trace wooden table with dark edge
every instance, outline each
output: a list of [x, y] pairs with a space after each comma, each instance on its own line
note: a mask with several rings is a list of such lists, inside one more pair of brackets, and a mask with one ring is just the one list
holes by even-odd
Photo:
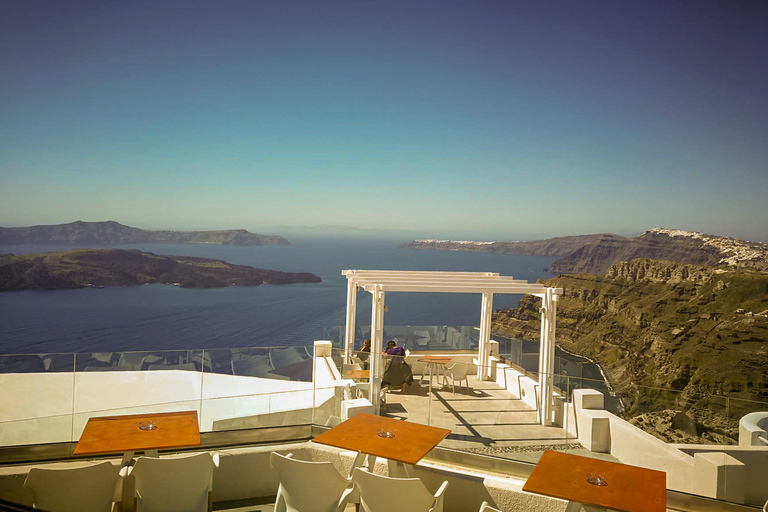
[[[334, 447], [355, 451], [368, 456], [368, 467], [372, 469], [376, 457], [382, 457], [392, 461], [413, 465], [417, 463], [449, 434], [450, 430], [359, 412], [347, 420], [314, 438], [312, 441]], [[379, 430], [389, 430], [393, 436], [388, 438], [379, 436]], [[360, 465], [361, 459], [359, 455], [354, 464]]]
[[368, 380], [370, 377], [370, 370], [350, 370], [346, 373], [348, 377], [354, 380]]
[[[93, 455], [120, 452], [124, 453], [123, 462], [130, 461], [135, 451], [152, 452], [156, 457], [158, 449], [187, 447], [201, 445], [197, 411], [183, 411], [179, 412], [155, 413], [101, 417], [93, 417], [89, 419], [72, 455]], [[153, 430], [139, 430], [139, 423], [153, 421], [157, 427]]]
[[[583, 505], [586, 511], [596, 506], [627, 512], [664, 512], [666, 508], [666, 473], [645, 468], [548, 450], [546, 450], [523, 486], [524, 491], [555, 497], [569, 501], [567, 512], [578, 510]], [[600, 474], [608, 485], [602, 486], [588, 484], [586, 474]]]

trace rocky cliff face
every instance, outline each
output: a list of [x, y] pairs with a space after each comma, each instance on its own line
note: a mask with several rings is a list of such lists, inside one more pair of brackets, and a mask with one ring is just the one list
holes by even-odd
[[485, 242], [425, 239], [402, 244], [399, 248], [414, 249], [426, 249], [441, 250], [487, 252], [502, 254], [520, 254], [555, 257], [568, 255], [586, 244], [590, 243], [604, 235], [580, 235], [576, 236], [561, 237], [532, 241], [499, 241]]
[[175, 243], [233, 245], [284, 245], [290, 242], [281, 236], [262, 235], [251, 233], [245, 230], [202, 231], [148, 231], [123, 225], [114, 221], [100, 222], [86, 222], [78, 221], [69, 224], [36, 226], [19, 228], [0, 228], [0, 245], [50, 243], [75, 244], [119, 244], [142, 243]]
[[628, 261], [638, 258], [646, 258], [714, 266], [718, 265], [742, 268], [751, 268], [764, 271], [768, 270], [768, 245], [686, 231], [655, 228], [633, 238], [625, 238], [614, 235], [606, 235], [582, 247], [551, 265], [551, 271], [562, 273], [585, 273], [604, 274], [615, 262]]
[[[768, 401], [768, 274], [745, 269], [726, 269], [694, 264], [640, 259], [613, 264], [603, 276], [584, 274], [563, 276], [547, 281], [548, 286], [562, 287], [565, 293], [558, 302], [557, 343], [569, 350], [590, 357], [601, 364], [625, 403], [627, 418], [670, 442], [732, 442], [737, 436], [739, 418], [748, 412], [765, 408]], [[494, 313], [494, 328], [499, 332], [536, 341], [539, 336], [539, 299], [526, 295], [514, 309]]]

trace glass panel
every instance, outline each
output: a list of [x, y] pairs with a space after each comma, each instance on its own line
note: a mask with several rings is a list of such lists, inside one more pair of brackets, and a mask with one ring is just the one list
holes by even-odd
[[[74, 354], [49, 354], [47, 355], [4, 355], [0, 356], [0, 417], [0, 446], [10, 446], [71, 441], [72, 416], [74, 399], [74, 374], [70, 371], [74, 364]], [[69, 372], [61, 370], [69, 367]]]

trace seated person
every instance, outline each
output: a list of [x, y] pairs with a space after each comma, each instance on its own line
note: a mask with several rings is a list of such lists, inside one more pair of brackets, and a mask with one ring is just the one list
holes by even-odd
[[393, 356], [403, 356], [399, 359], [402, 360], [405, 358], [406, 354], [405, 350], [402, 348], [397, 346], [395, 341], [391, 340], [387, 343], [386, 354]]
[[362, 362], [362, 369], [366, 370], [369, 369], [368, 357], [369, 357], [371, 345], [371, 339], [365, 339], [362, 348], [358, 351], [357, 355], [358, 359]]
[[382, 380], [382, 387], [401, 388], [404, 393], [407, 385], [411, 385], [413, 381], [413, 375], [410, 365], [405, 360], [406, 353], [404, 349], [396, 346], [395, 341], [389, 341], [387, 345], [387, 350], [386, 354], [390, 357], [386, 365]]

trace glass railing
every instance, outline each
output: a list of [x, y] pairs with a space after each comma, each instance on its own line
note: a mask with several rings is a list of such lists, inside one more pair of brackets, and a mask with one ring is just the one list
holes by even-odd
[[201, 432], [291, 424], [313, 424], [315, 411], [320, 411], [334, 391], [313, 384], [313, 346], [198, 350], [48, 354], [0, 355], [0, 447], [6, 447], [77, 441], [90, 417], [190, 410], [197, 410]]
[[[342, 420], [344, 406], [367, 407], [364, 403], [344, 402], [362, 398], [379, 405], [381, 415], [446, 428], [452, 433], [439, 445], [450, 450], [526, 462], [536, 462], [543, 451], [551, 449], [589, 455], [592, 450], [601, 458], [667, 471], [670, 489], [751, 505], [760, 495], [754, 482], [768, 457], [768, 443], [739, 447], [739, 421], [748, 414], [768, 410], [768, 403], [736, 396], [714, 395], [698, 396], [676, 390], [629, 385], [622, 393], [611, 388], [605, 381], [570, 372], [543, 376], [500, 358], [489, 367], [478, 367], [476, 352], [411, 351], [400, 366], [384, 356], [377, 366], [370, 355], [366, 361], [346, 359], [344, 351], [335, 348], [327, 358], [313, 358], [313, 346], [178, 351], [0, 356], [0, 447], [77, 441], [90, 417], [190, 410], [197, 410], [201, 432], [217, 432], [297, 425], [333, 425]], [[599, 390], [603, 411], [576, 411], [576, 398]], [[607, 438], [584, 441], [585, 422], [609, 422]], [[370, 368], [378, 367], [384, 392], [371, 397]], [[542, 397], [542, 379], [551, 378], [552, 396]], [[549, 400], [549, 416], [542, 421], [542, 400]]]

